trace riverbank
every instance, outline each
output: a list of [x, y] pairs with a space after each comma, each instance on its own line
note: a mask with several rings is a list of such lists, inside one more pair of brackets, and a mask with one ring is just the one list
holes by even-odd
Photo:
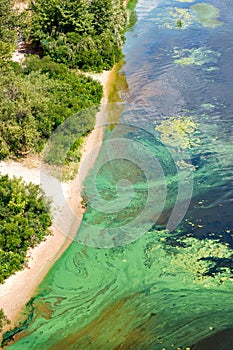
[[[13, 176], [20, 177], [26, 182], [31, 182], [35, 184], [41, 184], [47, 198], [51, 200], [53, 223], [50, 236], [38, 246], [29, 251], [27, 267], [23, 270], [18, 272], [7, 279], [4, 284], [0, 285], [0, 305], [11, 324], [4, 327], [3, 332], [15, 325], [21, 316], [22, 308], [30, 298], [51, 267], [70, 244], [77, 231], [82, 219], [84, 211], [82, 205], [81, 188], [82, 184], [77, 181], [79, 174], [71, 181], [63, 184], [50, 174], [50, 167], [43, 167], [43, 175], [41, 159], [34, 157], [18, 162], [12, 161], [4, 162], [0, 162], [0, 173], [3, 175], [7, 174], [12, 178]], [[81, 165], [87, 154], [94, 148], [95, 152], [90, 163], [85, 165], [85, 170], [82, 169], [82, 182], [94, 164], [100, 148], [102, 140], [103, 132], [102, 128], [96, 127], [88, 136], [84, 145], [80, 165]], [[101, 125], [105, 120], [105, 107], [108, 100], [108, 90], [107, 86], [112, 71], [106, 71], [102, 73], [91, 76], [102, 83], [104, 90], [104, 95], [101, 102], [100, 110], [96, 116], [96, 125]]]

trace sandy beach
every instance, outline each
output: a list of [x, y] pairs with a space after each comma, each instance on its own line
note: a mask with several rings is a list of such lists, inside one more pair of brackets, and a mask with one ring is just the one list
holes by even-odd
[[[89, 171], [93, 166], [101, 145], [103, 133], [102, 128], [96, 127], [88, 136], [85, 143], [80, 164], [81, 165], [86, 156], [91, 150], [95, 149], [91, 163], [85, 165], [85, 169], [82, 168], [82, 176], [77, 175], [75, 179], [69, 182], [62, 183], [50, 174], [49, 167], [42, 171], [42, 164], [40, 158], [36, 157], [25, 159], [19, 162], [11, 161], [0, 161], [0, 173], [3, 175], [7, 174], [12, 178], [13, 176], [20, 177], [26, 182], [31, 182], [35, 184], [40, 184], [44, 191], [47, 198], [51, 200], [53, 223], [51, 229], [51, 235], [44, 241], [40, 245], [29, 251], [27, 267], [23, 270], [16, 273], [7, 279], [4, 284], [0, 284], [0, 306], [12, 324], [5, 326], [4, 331], [13, 327], [21, 317], [21, 311], [51, 267], [69, 245], [72, 241], [72, 237], [76, 234], [78, 228], [81, 222], [84, 211], [81, 204], [82, 199], [80, 194], [82, 183]], [[106, 71], [100, 74], [91, 75], [94, 79], [98, 80], [103, 84], [104, 90], [104, 95], [101, 104], [100, 112], [96, 114], [96, 125], [100, 125], [104, 122], [105, 114], [104, 112], [107, 100], [107, 83], [110, 77], [111, 71]]]

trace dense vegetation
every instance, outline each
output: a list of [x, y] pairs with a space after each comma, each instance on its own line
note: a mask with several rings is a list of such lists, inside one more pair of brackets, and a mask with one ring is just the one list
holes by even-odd
[[33, 247], [43, 240], [43, 239], [49, 232], [48, 227], [52, 224], [48, 210], [48, 203], [46, 203], [38, 186], [31, 184], [24, 184], [21, 179], [9, 179], [8, 176], [1, 176], [0, 179], [0, 283], [1, 283], [12, 274], [23, 267], [26, 259], [26, 254], [29, 247]]
[[[52, 224], [48, 210], [48, 204], [44, 199], [42, 194], [38, 186], [31, 184], [25, 185], [20, 178], [11, 180], [6, 176], [0, 176], [0, 283], [3, 283], [6, 278], [17, 271], [23, 268], [26, 262], [27, 258], [26, 256], [28, 248], [33, 247], [42, 241], [45, 236], [49, 233], [49, 226]], [[0, 310], [0, 331], [5, 324], [9, 322], [4, 314], [3, 310]]]
[[[102, 96], [102, 88], [101, 84], [75, 71], [71, 71], [65, 64], [59, 64], [52, 61], [48, 56], [41, 59], [35, 55], [31, 55], [24, 63], [23, 68], [17, 63], [11, 61], [12, 50], [16, 48], [17, 28], [24, 15], [17, 15], [12, 8], [13, 3], [6, 0], [0, 0], [0, 71], [1, 75], [0, 86], [0, 160], [12, 156], [20, 157], [32, 152], [40, 152], [46, 142], [58, 125], [59, 125], [66, 119], [79, 111], [99, 104]], [[79, 136], [80, 140], [76, 140], [76, 148], [78, 148], [85, 135], [94, 127], [95, 115], [91, 116], [86, 124], [80, 123], [80, 130]], [[79, 160], [81, 150], [77, 150], [75, 157]], [[71, 152], [73, 156], [74, 150]]]
[[[93, 105], [98, 105], [102, 96], [102, 88], [100, 84], [90, 78], [71, 71], [64, 65], [51, 62], [49, 58], [39, 59], [37, 56], [26, 59], [25, 64], [25, 68], [10, 69], [1, 77], [0, 84], [0, 159], [3, 159], [9, 156], [23, 156], [30, 152], [35, 151], [40, 152], [45, 142], [51, 135], [57, 126], [70, 116], [81, 110], [89, 107]], [[85, 127], [80, 123], [80, 136], [84, 136], [93, 129], [95, 118], [95, 114]]]
[[23, 32], [25, 38], [31, 42], [37, 50], [42, 50], [43, 55], [49, 55], [54, 61], [67, 64], [70, 67], [77, 67], [83, 70], [100, 71], [104, 69], [110, 69], [122, 56], [121, 50], [124, 39], [124, 32], [126, 27], [127, 21], [126, 11], [121, 0], [36, 0], [31, 2], [28, 14], [27, 24]]
[[[34, 0], [29, 5], [29, 9], [19, 16], [12, 9], [13, 1], [0, 0], [0, 72], [2, 76], [0, 82], [0, 160], [12, 156], [21, 157], [33, 152], [40, 152], [48, 139], [57, 127], [67, 118], [82, 110], [99, 104], [102, 96], [102, 88], [99, 83], [75, 71], [71, 71], [70, 67], [99, 71], [112, 67], [114, 63], [120, 59], [126, 21], [126, 12], [121, 0]], [[12, 49], [16, 47], [17, 30], [20, 25], [25, 37], [42, 53], [42, 59], [35, 55], [31, 55], [24, 63], [23, 67], [16, 63], [11, 62]], [[94, 127], [95, 114], [87, 117], [87, 122], [81, 123], [78, 137], [68, 157], [70, 159], [80, 160], [80, 146], [85, 135]], [[49, 161], [58, 164], [60, 160], [50, 156]]]
[[0, 0], [0, 67], [2, 67], [6, 62], [10, 60], [12, 50], [16, 47], [17, 39], [17, 18], [16, 14], [12, 9], [13, 4], [12, 0]]

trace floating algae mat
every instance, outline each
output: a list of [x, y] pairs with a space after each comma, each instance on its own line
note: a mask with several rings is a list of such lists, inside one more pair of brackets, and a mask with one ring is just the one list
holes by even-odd
[[184, 49], [180, 50], [176, 49], [174, 51], [174, 58], [175, 58], [174, 62], [181, 65], [195, 65], [199, 66], [206, 65], [210, 63], [216, 63], [218, 59], [218, 57], [222, 55], [218, 52], [201, 47], [200, 48]]
[[215, 108], [215, 105], [210, 103], [203, 103], [205, 104], [201, 104], [200, 107], [205, 110], [210, 110]]
[[[162, 9], [161, 13], [157, 17], [155, 21], [160, 28], [175, 29], [186, 29], [191, 26], [195, 26], [199, 22], [203, 27], [216, 28], [224, 24], [218, 20], [220, 13], [219, 9], [211, 4], [207, 3], [198, 3], [187, 7], [166, 7]], [[182, 3], [191, 3], [194, 1], [188, 1], [176, 0]]]
[[[222, 267], [219, 271], [211, 272], [217, 259], [229, 259], [232, 255], [227, 244], [223, 244], [213, 240], [201, 241], [197, 239], [187, 238], [183, 240], [177, 240], [177, 246], [167, 244], [170, 239], [175, 239], [175, 235], [171, 236], [165, 231], [152, 231], [135, 242], [128, 246], [113, 248], [106, 250], [85, 247], [73, 243], [58, 263], [54, 267], [40, 288], [45, 292], [33, 302], [34, 310], [34, 317], [29, 329], [24, 332], [24, 337], [8, 348], [17, 349], [94, 349], [114, 349], [125, 344], [134, 350], [143, 347], [150, 349], [172, 348], [172, 344], [178, 347], [180, 343], [190, 346], [190, 337], [197, 341], [200, 331], [204, 334], [211, 328], [217, 328], [221, 325], [231, 324], [233, 313], [232, 301], [233, 283], [231, 276], [230, 269]], [[201, 316], [211, 312], [214, 304], [215, 311], [210, 320]], [[222, 305], [229, 310], [222, 320]], [[66, 277], [63, 270], [62, 265], [66, 267]], [[201, 318], [203, 322], [194, 322]]]
[[[232, 126], [233, 56], [232, 36], [233, 30], [233, 9], [231, 0], [200, 2], [199, 13], [207, 8], [212, 12], [210, 21], [205, 18], [203, 23], [199, 22], [198, 11], [194, 9], [198, 2], [159, 1], [157, 7], [151, 7], [152, 0], [139, 0], [136, 10], [139, 20], [127, 35], [124, 51], [126, 63], [122, 68], [127, 88], [119, 87], [119, 97], [123, 95], [125, 100], [138, 107], [130, 110], [127, 124], [124, 118], [127, 111], [122, 107], [121, 114], [116, 113], [113, 126], [105, 131], [105, 143], [95, 165], [85, 183], [87, 210], [77, 238], [57, 261], [41, 284], [28, 306], [22, 325], [4, 336], [5, 342], [13, 337], [15, 341], [8, 345], [11, 350], [115, 350], [120, 349], [173, 350], [182, 349], [213, 350], [217, 340], [224, 350], [230, 350], [232, 344], [233, 310], [233, 226], [232, 215], [233, 173], [233, 130]], [[183, 13], [187, 20], [187, 30], [168, 30], [166, 25], [176, 29], [176, 22]], [[102, 246], [84, 244], [88, 234], [93, 235]], [[111, 148], [109, 143], [120, 138], [121, 142]], [[188, 64], [183, 68], [178, 61], [186, 58]], [[107, 237], [111, 237], [111, 242], [105, 239], [108, 226], [112, 229]], [[168, 223], [173, 224], [178, 218], [178, 224], [169, 231]], [[128, 157], [123, 156], [132, 142], [132, 147]], [[173, 10], [179, 6], [184, 8], [184, 12]], [[225, 24], [220, 27], [218, 21], [223, 19]], [[163, 208], [158, 218], [159, 204]], [[139, 218], [137, 225], [132, 220]], [[143, 113], [147, 108], [151, 112]], [[124, 205], [125, 210], [119, 210]]]
[[163, 121], [162, 121], [160, 125], [156, 127], [156, 130], [160, 132], [161, 141], [165, 144], [170, 146], [177, 147], [177, 149], [189, 149], [193, 147], [199, 143], [199, 139], [195, 137], [195, 131], [199, 126], [194, 122], [190, 116], [179, 116], [177, 117], [168, 117]]
[[215, 28], [220, 26], [223, 25], [223, 22], [219, 21], [218, 19], [220, 15], [220, 10], [211, 4], [207, 3], [199, 3], [191, 6], [191, 10], [197, 15], [197, 19], [202, 25], [206, 27]]
[[[208, 163], [204, 158], [204, 150], [210, 142], [207, 125], [202, 124], [204, 131], [207, 127], [207, 132], [202, 132], [193, 117], [165, 118], [156, 128], [162, 135], [163, 142], [168, 144], [165, 149], [158, 143], [153, 142], [147, 132], [139, 130], [134, 135], [135, 139], [140, 140], [149, 148], [154, 151], [166, 167], [166, 178], [170, 189], [168, 199], [173, 198], [176, 174], [174, 164], [168, 150], [174, 147], [174, 140], [167, 139], [169, 128], [174, 130], [173, 136], [184, 134], [184, 143], [177, 142], [180, 151], [191, 148], [193, 157], [203, 152], [203, 158], [193, 169], [195, 180], [194, 197], [195, 201], [192, 206], [197, 212], [195, 216], [191, 211], [173, 234], [164, 229], [165, 217], [143, 235], [127, 244], [110, 248], [92, 247], [74, 242], [53, 267], [39, 288], [40, 292], [32, 302], [32, 310], [29, 321], [25, 323], [27, 327], [18, 337], [18, 341], [9, 347], [13, 349], [92, 349], [113, 349], [126, 346], [133, 349], [143, 348], [154, 349], [172, 348], [182, 346], [188, 347], [199, 339], [199, 335], [206, 335], [212, 330], [231, 325], [233, 314], [233, 277], [232, 273], [233, 263], [232, 248], [216, 230], [216, 215], [212, 228], [205, 229], [210, 222], [201, 217], [199, 211], [213, 206], [213, 200], [207, 192], [218, 193], [218, 188], [226, 184], [220, 176], [214, 177], [215, 168], [211, 167], [211, 158]], [[118, 177], [128, 171], [129, 176], [135, 175], [134, 184], [138, 189], [145, 191], [147, 186], [143, 186], [145, 178], [137, 168], [130, 168], [126, 162], [117, 160], [114, 168], [119, 167], [118, 172], [110, 172], [113, 163], [106, 164], [99, 169], [96, 183], [101, 195], [107, 200], [116, 196], [114, 183]], [[208, 149], [209, 154], [222, 156], [220, 145], [216, 144]], [[106, 214], [87, 211], [85, 220], [90, 221], [89, 216], [97, 220], [96, 215], [101, 215], [106, 221]], [[230, 228], [221, 226], [221, 233], [229, 238], [233, 233]], [[128, 219], [123, 212], [118, 211], [118, 225]], [[103, 230], [104, 221], [99, 217], [96, 226], [96, 233], [99, 224]], [[137, 201], [134, 197], [132, 209], [136, 213]], [[81, 237], [85, 227], [82, 226], [77, 237]], [[118, 126], [111, 133], [123, 132]], [[231, 148], [224, 147], [226, 153], [230, 156]], [[199, 140], [194, 141], [195, 132], [199, 133]], [[85, 183], [92, 188], [91, 177]], [[132, 228], [132, 235], [137, 233], [138, 227]], [[101, 192], [102, 185], [106, 187], [106, 191]], [[128, 136], [132, 137], [132, 125]], [[230, 166], [230, 162], [223, 167]], [[204, 236], [208, 232], [208, 239]], [[211, 134], [217, 129], [213, 128]]]
[[176, 29], [183, 29], [181, 30], [188, 28], [193, 22], [193, 17], [192, 13], [190, 9], [175, 7], [169, 7], [164, 9], [156, 19], [155, 22], [158, 24], [159, 28]]
[[[193, 238], [184, 238], [186, 239], [177, 240], [178, 246], [172, 249], [173, 255], [171, 265], [171, 271], [175, 271], [179, 268], [184, 271], [184, 278], [187, 278], [186, 274], [188, 270], [193, 276], [194, 283], [202, 283], [206, 288], [212, 286], [217, 286], [224, 284], [230, 288], [232, 288], [233, 278], [230, 267], [223, 266], [221, 267], [216, 267], [216, 262], [223, 259], [233, 262], [233, 255], [231, 250], [228, 245], [224, 244], [208, 239], [203, 241]], [[196, 228], [202, 228], [203, 226], [199, 224]]]

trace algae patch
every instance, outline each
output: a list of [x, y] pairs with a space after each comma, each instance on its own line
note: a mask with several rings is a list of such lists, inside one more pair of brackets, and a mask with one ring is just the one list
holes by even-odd
[[180, 116], [178, 117], [168, 117], [166, 120], [162, 121], [160, 125], [155, 128], [155, 130], [159, 131], [161, 140], [163, 143], [169, 146], [185, 150], [197, 145], [199, 140], [193, 136], [197, 128], [197, 124], [194, 122], [190, 116]]
[[195, 14], [198, 22], [202, 24], [204, 27], [215, 28], [220, 26], [224, 23], [218, 20], [218, 19], [220, 15], [220, 10], [211, 4], [207, 3], [199, 3], [191, 6], [191, 9]]
[[215, 108], [215, 105], [214, 105], [210, 103], [204, 103], [200, 105], [201, 108], [207, 110], [211, 110]]
[[220, 55], [220, 53], [209, 49], [206, 49], [202, 47], [201, 47], [197, 49], [194, 48], [190, 49], [185, 49], [179, 50], [175, 49], [174, 52], [174, 56], [172, 56], [176, 59], [173, 61], [177, 64], [184, 65], [195, 65], [200, 66], [211, 63], [216, 63], [218, 58]]
[[[191, 5], [192, 0], [176, 0], [177, 2], [184, 3], [190, 3], [191, 6], [187, 8], [173, 7], [168, 7], [164, 9], [158, 16], [155, 21], [160, 28], [175, 29], [185, 29], [189, 27], [198, 23], [205, 27], [214, 28], [221, 26], [224, 23], [218, 20], [220, 13], [219, 9], [211, 4], [207, 3], [200, 3]], [[179, 25], [176, 24], [179, 23]]]
[[[156, 20], [160, 28], [175, 29], [185, 29], [191, 25], [193, 21], [192, 18], [192, 14], [190, 10], [189, 9], [174, 7], [169, 7], [165, 9], [165, 10]], [[177, 23], [182, 23], [178, 27]]]
[[[216, 268], [216, 264], [218, 260], [225, 259], [232, 259], [232, 253], [227, 244], [224, 244], [217, 241], [208, 239], [204, 240], [200, 240], [195, 238], [186, 238], [179, 241], [184, 247], [177, 247], [172, 250], [172, 254], [171, 267], [175, 270], [180, 269], [184, 271], [188, 271], [192, 274], [194, 283], [203, 283], [205, 287], [210, 287], [214, 285], [229, 283], [233, 282], [232, 274], [231, 270], [227, 267], [221, 266], [223, 267]], [[215, 272], [210, 273], [211, 269]]]

